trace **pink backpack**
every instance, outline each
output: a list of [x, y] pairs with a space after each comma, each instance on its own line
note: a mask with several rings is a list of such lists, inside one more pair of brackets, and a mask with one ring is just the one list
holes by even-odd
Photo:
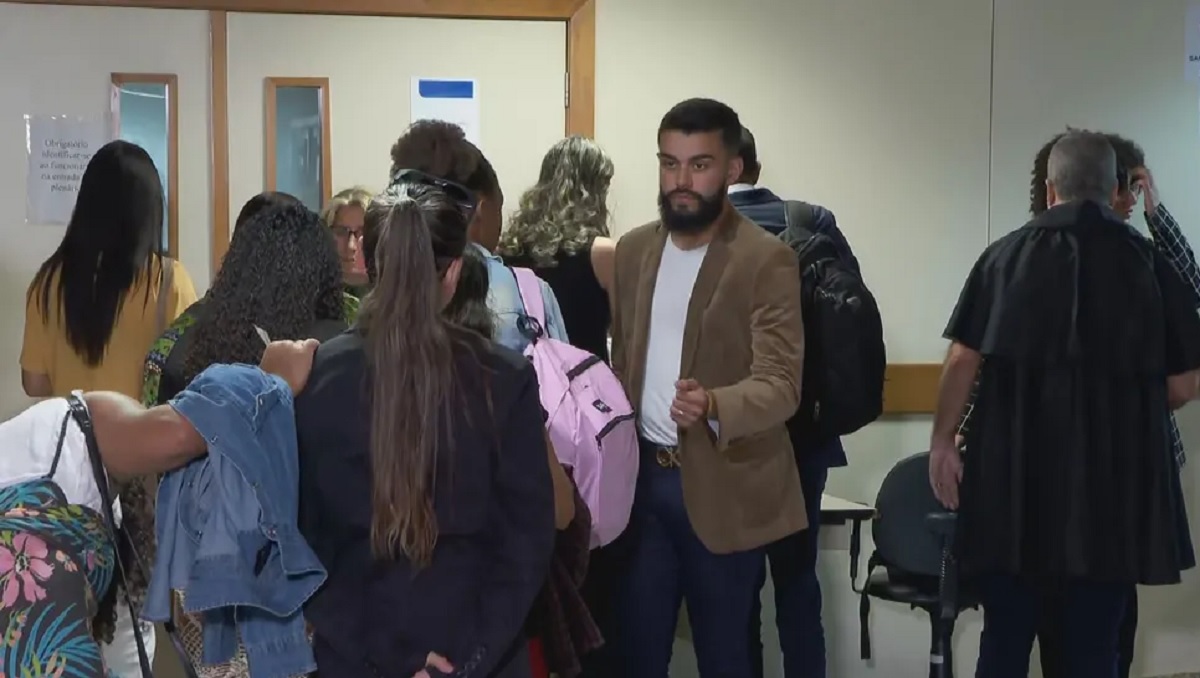
[[540, 280], [531, 269], [513, 268], [525, 312], [536, 324], [537, 335], [524, 352], [532, 362], [539, 378], [541, 404], [548, 414], [547, 429], [559, 461], [569, 469], [592, 518], [591, 548], [604, 546], [620, 535], [628, 523], [634, 497], [639, 464], [639, 451], [634, 412], [619, 380], [609, 366], [593, 354], [547, 336], [545, 332], [545, 312]]

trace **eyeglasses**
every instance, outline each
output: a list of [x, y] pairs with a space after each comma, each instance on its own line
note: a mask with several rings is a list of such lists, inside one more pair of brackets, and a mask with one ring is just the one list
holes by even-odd
[[364, 236], [363, 231], [359, 230], [355, 230], [342, 226], [334, 226], [331, 230], [336, 239], [340, 241], [348, 241], [351, 239], [361, 241]]
[[470, 222], [478, 203], [475, 193], [461, 184], [413, 169], [400, 169], [392, 177], [392, 185], [404, 183], [420, 185], [435, 188], [443, 192], [460, 207], [466, 221]]

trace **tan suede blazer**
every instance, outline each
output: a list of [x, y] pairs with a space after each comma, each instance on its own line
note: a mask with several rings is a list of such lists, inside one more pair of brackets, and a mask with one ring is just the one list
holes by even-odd
[[[700, 269], [689, 302], [682, 351], [681, 378], [694, 378], [714, 396], [718, 420], [717, 433], [705, 422], [679, 432], [682, 481], [687, 513], [700, 540], [714, 553], [738, 552], [770, 543], [807, 526], [803, 497], [792, 447], [784, 423], [798, 408], [803, 360], [803, 335], [799, 269], [793, 250], [739, 214], [727, 203]], [[613, 363], [636, 410], [641, 404], [651, 312], [657, 274], [667, 233], [659, 221], [637, 228], [620, 239], [616, 249], [612, 315]]]

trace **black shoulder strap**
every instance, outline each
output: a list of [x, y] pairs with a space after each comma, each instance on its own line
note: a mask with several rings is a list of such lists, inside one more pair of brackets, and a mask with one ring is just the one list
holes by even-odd
[[806, 232], [812, 235], [816, 220], [816, 213], [813, 205], [806, 202], [794, 200], [785, 200], [785, 222], [788, 230]]
[[[116, 523], [112, 507], [113, 501], [107, 475], [98, 447], [90, 415], [81, 398], [76, 394], [71, 394], [67, 399], [71, 415], [84, 435], [94, 476], [100, 496], [101, 512], [113, 536], [116, 565], [123, 596], [131, 618], [143, 678], [154, 678], [152, 668], [141, 631], [140, 617], [132, 602], [128, 591], [127, 568], [120, 555], [119, 543], [123, 536]], [[173, 622], [168, 620], [165, 625], [172, 643], [180, 659], [186, 678], [199, 678], [191, 662]], [[134, 559], [141, 559], [130, 544]], [[145, 562], [138, 562], [146, 573]]]
[[49, 471], [44, 477], [44, 479], [52, 481], [57, 471], [59, 465], [69, 422], [73, 419], [69, 412], [64, 418], [61, 425], [56, 447], [55, 455], [52, 461], [51, 467]]

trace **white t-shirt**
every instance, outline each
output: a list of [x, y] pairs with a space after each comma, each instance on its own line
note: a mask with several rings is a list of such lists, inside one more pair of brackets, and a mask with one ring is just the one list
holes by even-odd
[[671, 419], [670, 409], [676, 393], [676, 383], [679, 379], [682, 359], [682, 347], [689, 303], [697, 276], [707, 251], [707, 245], [683, 251], [668, 237], [665, 242], [654, 289], [648, 335], [645, 372], [638, 421], [640, 435], [649, 442], [664, 446], [678, 445], [678, 425]]
[[[67, 400], [63, 398], [51, 398], [36, 403], [11, 419], [0, 423], [0, 488], [46, 477], [51, 471], [64, 418], [70, 416]], [[51, 479], [61, 488], [70, 503], [101, 510], [100, 494], [95, 479], [84, 434], [72, 418], [67, 425], [61, 457]], [[119, 509], [114, 501], [114, 511]]]

